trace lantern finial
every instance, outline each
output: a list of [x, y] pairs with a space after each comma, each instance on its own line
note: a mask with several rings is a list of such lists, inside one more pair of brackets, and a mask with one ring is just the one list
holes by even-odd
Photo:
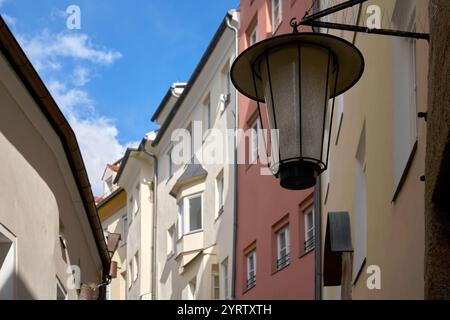
[[302, 23], [295, 21], [298, 19], [295, 17], [290, 20], [290, 25], [293, 29], [292, 33], [297, 33], [299, 32], [298, 28], [301, 24]]

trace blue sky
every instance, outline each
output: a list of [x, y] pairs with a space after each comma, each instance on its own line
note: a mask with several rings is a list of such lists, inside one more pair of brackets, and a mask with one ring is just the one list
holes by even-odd
[[[111, 0], [38, 0], [0, 0], [0, 12], [28, 55], [71, 124], [77, 136], [95, 194], [101, 194], [100, 179], [105, 164], [119, 159], [126, 147], [138, 143], [147, 132], [157, 129], [150, 121], [151, 116], [171, 84], [177, 81], [187, 81], [227, 11], [238, 7], [239, 0], [131, 0], [127, 1]], [[69, 30], [66, 26], [67, 15], [66, 10], [69, 5], [78, 5], [81, 10], [81, 30]]]

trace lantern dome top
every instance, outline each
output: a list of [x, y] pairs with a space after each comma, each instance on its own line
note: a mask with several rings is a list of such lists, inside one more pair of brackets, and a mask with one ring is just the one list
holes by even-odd
[[231, 72], [231, 77], [234, 85], [240, 92], [249, 98], [261, 102], [265, 103], [264, 90], [262, 80], [254, 76], [254, 64], [264, 53], [270, 50], [287, 45], [310, 45], [322, 47], [330, 50], [336, 60], [339, 70], [337, 81], [335, 94], [329, 98], [333, 98], [345, 92], [355, 85], [362, 76], [364, 69], [364, 59], [362, 53], [351, 43], [341, 38], [327, 34], [307, 32], [309, 33], [295, 33], [282, 35], [264, 40], [246, 49], [242, 54], [238, 56], [233, 65]]

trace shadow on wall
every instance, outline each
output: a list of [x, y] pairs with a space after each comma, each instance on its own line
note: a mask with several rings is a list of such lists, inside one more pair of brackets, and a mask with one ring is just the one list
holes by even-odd
[[[10, 275], [8, 279], [4, 283], [13, 283], [14, 288], [12, 293], [11, 291], [6, 292], [7, 288], [4, 286], [0, 288], [0, 294], [1, 300], [35, 300], [36, 298], [31, 292], [31, 291], [21, 278], [13, 275]], [[2, 267], [0, 264], [0, 268]]]

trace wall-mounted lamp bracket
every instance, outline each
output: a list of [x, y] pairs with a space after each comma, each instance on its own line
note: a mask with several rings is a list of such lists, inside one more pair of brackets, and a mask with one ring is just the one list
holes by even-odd
[[426, 33], [419, 33], [385, 29], [371, 28], [359, 26], [343, 24], [318, 21], [321, 18], [362, 3], [369, 0], [350, 0], [331, 7], [308, 16], [305, 16], [299, 23], [295, 23], [295, 28], [292, 22], [295, 18], [291, 20], [291, 25], [298, 33], [298, 27], [302, 25], [314, 27], [348, 31], [372, 34], [418, 39], [429, 40], [430, 39], [430, 35]]

